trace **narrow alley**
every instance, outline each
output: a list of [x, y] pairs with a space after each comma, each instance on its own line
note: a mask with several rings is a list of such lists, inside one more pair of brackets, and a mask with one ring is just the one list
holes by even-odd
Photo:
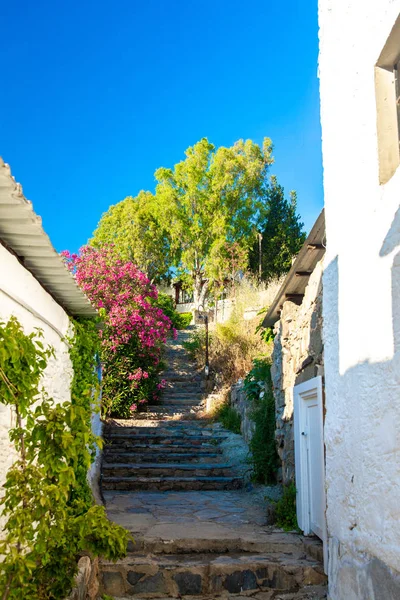
[[104, 592], [118, 598], [236, 598], [251, 597], [261, 600], [321, 599], [326, 597], [326, 578], [322, 566], [322, 547], [319, 541], [292, 533], [285, 533], [266, 525], [266, 500], [255, 490], [247, 491], [240, 469], [224, 455], [223, 442], [229, 434], [220, 424], [196, 417], [199, 411], [202, 397], [201, 377], [183, 345], [189, 333], [180, 331], [177, 341], [169, 341], [166, 353], [167, 369], [164, 375], [167, 385], [162, 404], [150, 408], [143, 418], [132, 421], [115, 420], [108, 425], [102, 471], [102, 489], [109, 519], [129, 529], [134, 538], [127, 557], [115, 564], [103, 561], [101, 570]]

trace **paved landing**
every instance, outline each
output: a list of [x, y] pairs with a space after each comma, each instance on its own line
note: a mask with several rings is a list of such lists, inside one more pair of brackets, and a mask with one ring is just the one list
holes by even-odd
[[265, 502], [259, 496], [243, 491], [160, 492], [141, 492], [129, 493], [108, 491], [104, 493], [108, 515], [114, 521], [128, 528], [132, 533], [145, 531], [149, 532], [155, 528], [166, 524], [181, 526], [186, 524], [194, 526], [217, 525], [228, 529], [251, 525], [258, 526], [266, 525]]
[[170, 552], [186, 550], [195, 551], [220, 551], [226, 547], [231, 551], [239, 550], [258, 551], [281, 551], [287, 543], [302, 546], [300, 536], [281, 532], [266, 524], [266, 514], [265, 501], [260, 494], [238, 490], [239, 491], [161, 492], [105, 492], [104, 497], [109, 518], [116, 523], [125, 527], [132, 533], [138, 547], [154, 551], [161, 547]]

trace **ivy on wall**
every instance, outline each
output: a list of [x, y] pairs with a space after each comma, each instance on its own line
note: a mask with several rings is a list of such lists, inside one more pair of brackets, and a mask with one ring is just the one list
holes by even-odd
[[[94, 321], [90, 319], [72, 319], [74, 334], [68, 340], [70, 358], [73, 368], [73, 377], [71, 387], [71, 401], [73, 409], [83, 411], [84, 429], [80, 433], [84, 435], [81, 439], [81, 450], [75, 470], [76, 484], [71, 493], [70, 503], [78, 510], [89, 508], [93, 502], [92, 495], [87, 478], [87, 472], [96, 454], [96, 445], [101, 446], [102, 440], [93, 436], [91, 429], [91, 416], [93, 410], [100, 410], [100, 406], [96, 406], [99, 395], [99, 383], [95, 367], [95, 358], [98, 353], [100, 344], [99, 336]], [[86, 437], [89, 431], [89, 438]], [[75, 430], [75, 435], [79, 434]]]
[[72, 586], [77, 567], [77, 558], [82, 551], [114, 561], [125, 555], [129, 534], [122, 528], [108, 521], [103, 506], [94, 506], [86, 480], [86, 472], [91, 463], [95, 440], [90, 427], [90, 408], [94, 381], [93, 364], [93, 352], [94, 337], [91, 325], [75, 323], [77, 335], [71, 347], [72, 363], [77, 367], [72, 385], [72, 400], [56, 405], [40, 386], [41, 377], [53, 350], [43, 344], [43, 334], [38, 330], [27, 336], [14, 316], [6, 323], [0, 321], [0, 402], [12, 408], [16, 415], [16, 426], [8, 433], [17, 453], [17, 459], [7, 473], [4, 496], [1, 502], [6, 521], [3, 538], [0, 542], [0, 553], [4, 558], [0, 564], [0, 600], [62, 600]]

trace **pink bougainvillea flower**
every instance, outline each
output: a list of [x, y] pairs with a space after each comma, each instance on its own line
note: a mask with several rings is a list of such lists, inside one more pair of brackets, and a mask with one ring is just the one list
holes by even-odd
[[129, 411], [137, 411], [138, 397], [151, 397], [158, 385], [157, 367], [160, 362], [162, 346], [166, 341], [168, 332], [172, 330], [173, 336], [177, 336], [170, 320], [156, 304], [158, 293], [156, 288], [149, 280], [132, 262], [122, 260], [118, 255], [114, 246], [110, 244], [99, 249], [88, 246], [84, 246], [77, 255], [66, 251], [61, 253], [67, 267], [73, 274], [78, 284], [99, 311], [103, 326], [100, 332], [102, 361], [106, 364], [105, 375], [103, 382], [103, 397], [114, 407], [115, 398], [126, 398], [123, 410], [125, 416], [129, 416]]

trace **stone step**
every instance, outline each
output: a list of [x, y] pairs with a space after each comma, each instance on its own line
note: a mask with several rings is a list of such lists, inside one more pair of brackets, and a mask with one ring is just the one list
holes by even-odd
[[229, 490], [240, 489], [243, 483], [241, 478], [233, 477], [208, 477], [204, 476], [190, 477], [109, 477], [102, 474], [101, 483], [102, 490], [123, 490], [127, 491], [142, 490], [168, 491], [171, 490], [182, 491], [205, 490]]
[[163, 595], [167, 598], [207, 595], [212, 598], [222, 595], [226, 598], [228, 593], [233, 596], [259, 591], [271, 592], [271, 597], [277, 598], [278, 593], [295, 594], [303, 590], [310, 592], [305, 586], [313, 586], [321, 594], [319, 598], [323, 597], [326, 578], [320, 563], [297, 553], [245, 554], [222, 555], [210, 553], [203, 555], [144, 555], [138, 554], [130, 555], [125, 559], [116, 563], [101, 561], [101, 591], [116, 596], [128, 596], [132, 598], [155, 598]]
[[[119, 427], [111, 425], [106, 425], [104, 432], [105, 435], [129, 435], [146, 434], [150, 436], [162, 434], [169, 435], [182, 434], [190, 437], [202, 435], [205, 437], [212, 437], [215, 433], [215, 431], [205, 427], [203, 423], [194, 421], [185, 422], [158, 421], [157, 425], [136, 425]], [[221, 432], [221, 427], [217, 429]]]
[[[191, 404], [175, 404], [170, 402], [163, 404], [149, 405], [149, 409], [152, 413], [167, 414], [175, 414], [190, 415], [195, 413], [199, 411], [202, 405], [201, 403], [195, 405]], [[143, 414], [148, 414], [147, 412]]]
[[200, 462], [190, 464], [180, 463], [151, 463], [107, 462], [103, 461], [102, 470], [104, 477], [120, 477], [125, 479], [129, 477], [169, 478], [190, 477], [222, 477], [229, 478], [232, 474], [232, 465], [228, 464], [214, 463], [209, 464]]
[[201, 396], [201, 392], [199, 391], [193, 390], [191, 386], [188, 386], [187, 389], [178, 388], [175, 390], [171, 389], [167, 389], [169, 388], [163, 390], [162, 396], [168, 396], [173, 395], [179, 397], [179, 396], [186, 397], [196, 397]]
[[[282, 592], [274, 590], [267, 591], [253, 592], [252, 591], [251, 596], [240, 594], [218, 595], [217, 598], [224, 600], [247, 600], [250, 598], [253, 600], [327, 600], [327, 585], [324, 586], [307, 586], [301, 589], [297, 592]], [[183, 600], [216, 600], [216, 594], [208, 595], [195, 596], [191, 595], [179, 596]], [[157, 595], [157, 600], [170, 600], [171, 596], [164, 596]], [[135, 600], [147, 600], [149, 596], [138, 595]], [[113, 600], [130, 600], [126, 597], [114, 596]]]
[[318, 538], [306, 538], [294, 533], [285, 533], [279, 530], [265, 531], [261, 530], [257, 531], [244, 529], [239, 526], [234, 526], [234, 530], [229, 526], [221, 530], [221, 525], [206, 521], [189, 528], [187, 523], [183, 523], [178, 528], [177, 524], [164, 525], [161, 532], [157, 531], [157, 536], [141, 534], [137, 531], [133, 532], [134, 536], [134, 542], [128, 542], [128, 553], [135, 553], [140, 552], [158, 554], [184, 554], [225, 553], [229, 556], [235, 553], [251, 553], [255, 554], [276, 553], [292, 554], [297, 553], [305, 555], [322, 564], [322, 544]]
[[194, 404], [200, 404], [203, 398], [203, 394], [177, 394], [174, 392], [170, 392], [167, 394], [162, 394], [160, 404], [164, 403], [173, 404], [189, 403]]
[[[144, 415], [148, 414], [149, 412], [153, 413], [154, 412], [158, 412], [162, 415], [166, 410], [169, 412], [173, 411], [178, 412], [183, 412], [188, 415], [190, 414], [190, 406], [186, 405], [176, 405], [171, 402], [167, 404], [162, 404], [160, 403], [151, 405], [149, 404], [146, 412], [142, 413]], [[196, 410], [199, 407], [195, 406]], [[160, 417], [162, 420], [162, 416]]]
[[194, 463], [205, 460], [208, 463], [217, 462], [221, 457], [221, 453], [218, 448], [213, 452], [203, 451], [185, 452], [187, 451], [175, 452], [173, 447], [171, 452], [166, 451], [165, 447], [155, 449], [153, 447], [146, 452], [123, 452], [113, 451], [107, 448], [104, 453], [104, 459], [106, 462], [121, 463], [132, 461], [132, 463], [173, 463], [180, 459], [184, 463]]
[[203, 378], [202, 375], [193, 375], [193, 371], [166, 371], [161, 374], [161, 378], [165, 379], [168, 382], [175, 382], [179, 383], [180, 382], [188, 384], [188, 383], [201, 382]]
[[227, 438], [223, 435], [203, 436], [205, 435], [192, 435], [188, 436], [180, 433], [168, 434], [159, 433], [150, 435], [144, 434], [137, 434], [133, 435], [125, 434], [116, 434], [106, 434], [105, 439], [107, 443], [115, 447], [116, 445], [128, 447], [140, 444], [153, 444], [181, 445], [182, 443], [195, 446], [202, 445], [216, 445]]
[[182, 381], [180, 380], [166, 379], [167, 383], [167, 387], [164, 389], [167, 389], [172, 386], [178, 389], [184, 389], [189, 388], [194, 390], [199, 389], [200, 391], [201, 387], [201, 380]]
[[176, 394], [170, 394], [162, 397], [159, 402], [158, 406], [171, 406], [171, 405], [179, 407], [182, 406], [194, 406], [199, 407], [202, 403], [203, 399], [202, 395], [197, 397], [174, 395]]
[[178, 407], [200, 407], [202, 404], [202, 397], [197, 398], [183, 397], [177, 397], [172, 395], [170, 396], [163, 396], [160, 402], [159, 406], [170, 406], [172, 405]]
[[114, 454], [119, 454], [123, 455], [132, 453], [137, 454], [141, 453], [143, 456], [147, 454], [174, 453], [181, 454], [189, 452], [195, 454], [200, 458], [208, 453], [213, 452], [221, 454], [221, 450], [217, 445], [209, 444], [195, 445], [183, 442], [180, 444], [169, 445], [171, 444], [162, 444], [158, 445], [150, 442], [147, 445], [142, 443], [132, 446], [128, 452], [127, 452], [125, 447], [118, 445], [105, 446], [105, 455]]
[[192, 406], [197, 408], [201, 406], [203, 402], [202, 401], [202, 396], [196, 398], [186, 397], [182, 396], [182, 397], [172, 395], [170, 396], [163, 396], [159, 402], [159, 406], [165, 406], [186, 407], [190, 407]]

